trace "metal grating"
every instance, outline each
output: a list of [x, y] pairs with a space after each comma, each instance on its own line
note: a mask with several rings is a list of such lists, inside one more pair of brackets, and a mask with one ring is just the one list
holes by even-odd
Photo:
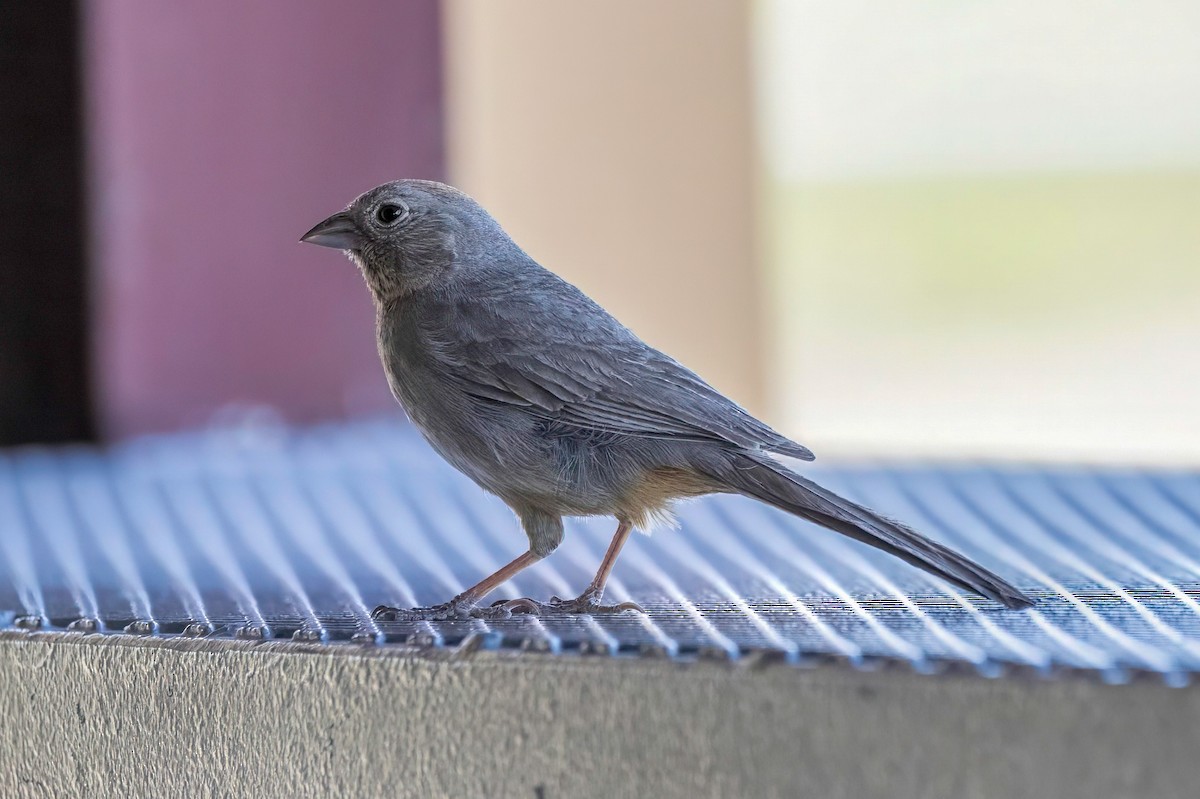
[[[923, 672], [964, 665], [992, 676], [1011, 669], [1088, 671], [1115, 683], [1145, 671], [1181, 685], [1200, 667], [1200, 473], [1164, 470], [907, 465], [806, 468], [806, 472], [835, 490], [905, 520], [984, 563], [1040, 599], [1035, 609], [1012, 613], [989, 601], [966, 596], [885, 555], [746, 499], [714, 497], [681, 505], [680, 527], [633, 539], [616, 567], [608, 598], [638, 601], [650, 614], [611, 617], [523, 616], [497, 622], [373, 622], [367, 611], [376, 604], [423, 605], [444, 601], [519, 552], [526, 542], [509, 510], [450, 469], [405, 424], [378, 422], [295, 431], [265, 425], [144, 439], [110, 449], [23, 449], [0, 454], [0, 628], [306, 640], [368, 644], [475, 645], [561, 652], [731, 658], [764, 657], [799, 663], [832, 659], [863, 667], [900, 660]], [[497, 592], [497, 597], [575, 595], [589, 580], [613, 530], [611, 519], [569, 521], [567, 540], [558, 552]]]

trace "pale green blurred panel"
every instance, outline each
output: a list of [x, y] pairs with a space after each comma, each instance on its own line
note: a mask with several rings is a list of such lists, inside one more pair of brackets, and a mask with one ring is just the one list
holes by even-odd
[[771, 191], [771, 260], [777, 337], [775, 419], [816, 446], [835, 452], [991, 455], [1012, 457], [1200, 460], [1200, 171], [1000, 176], [778, 184]]
[[946, 1], [881, 4], [866, 0], [757, 0], [755, 49], [762, 174], [764, 256], [772, 305], [771, 419], [827, 457], [841, 453], [1200, 463], [1200, 4], [1191, 0], [1097, 3], [1087, 0]]

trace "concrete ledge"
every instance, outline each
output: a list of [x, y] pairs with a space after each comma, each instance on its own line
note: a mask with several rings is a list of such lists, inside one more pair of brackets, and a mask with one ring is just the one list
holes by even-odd
[[403, 648], [205, 641], [49, 633], [0, 635], [0, 796], [17, 796], [471, 797], [706, 796], [921, 797], [1194, 797], [1200, 769], [1200, 691], [1143, 680], [1119, 687], [1083, 679], [1030, 680], [862, 671], [833, 667], [808, 669], [475, 651], [419, 652]]

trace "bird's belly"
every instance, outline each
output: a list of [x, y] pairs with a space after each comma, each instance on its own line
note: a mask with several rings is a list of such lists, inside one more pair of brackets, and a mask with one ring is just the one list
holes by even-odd
[[561, 516], [617, 516], [644, 530], [672, 521], [672, 506], [676, 500], [710, 493], [721, 488], [688, 471], [672, 467], [647, 467], [604, 445], [573, 442], [565, 447], [561, 439], [538, 437], [537, 425], [529, 425], [519, 436], [512, 435], [515, 424], [525, 420], [524, 412], [514, 411], [516, 418], [495, 426], [472, 424], [470, 431], [449, 429], [453, 423], [445, 419], [413, 419], [428, 442], [451, 465], [518, 511], [529, 507]]
[[445, 460], [484, 489], [499, 496], [512, 506], [534, 506], [552, 511], [555, 505], [581, 505], [573, 482], [559, 470], [550, 447], [537, 436], [528, 414], [513, 408], [494, 407], [482, 408], [473, 400], [451, 391], [428, 391], [428, 385], [416, 387], [404, 380], [394, 380], [393, 392], [414, 425], [435, 451]]
[[490, 409], [488, 416], [471, 415], [465, 424], [463, 414], [443, 409], [439, 412], [402, 402], [416, 427], [439, 455], [485, 490], [498, 496], [515, 509], [534, 508], [554, 514], [577, 516], [611, 515], [619, 513], [627, 481], [605, 467], [602, 453], [573, 450], [564, 454], [561, 442], [539, 435], [539, 427], [525, 412], [514, 409]]
[[611, 435], [564, 430], [518, 406], [484, 402], [461, 393], [451, 384], [411, 363], [406, 369], [389, 368], [389, 385], [415, 426], [438, 454], [463, 474], [516, 509], [533, 508], [556, 514], [577, 516], [618, 515], [641, 525], [654, 516], [667, 516], [672, 500], [713, 491], [681, 470], [662, 463], [645, 461], [646, 448], [635, 442]]

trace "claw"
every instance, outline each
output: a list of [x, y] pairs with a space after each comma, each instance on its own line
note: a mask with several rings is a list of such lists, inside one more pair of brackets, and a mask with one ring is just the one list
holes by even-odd
[[378, 621], [395, 621], [401, 612], [401, 609], [380, 604], [370, 614], [372, 619]]
[[514, 613], [519, 613], [535, 615], [540, 615], [541, 607], [536, 601], [528, 598], [519, 598], [505, 602], [500, 606]]
[[514, 613], [532, 615], [539, 615], [544, 607], [534, 600], [527, 598], [519, 598], [510, 600], [498, 600], [485, 609], [477, 609], [471, 613], [472, 617], [486, 619], [503, 619], [510, 618]]

